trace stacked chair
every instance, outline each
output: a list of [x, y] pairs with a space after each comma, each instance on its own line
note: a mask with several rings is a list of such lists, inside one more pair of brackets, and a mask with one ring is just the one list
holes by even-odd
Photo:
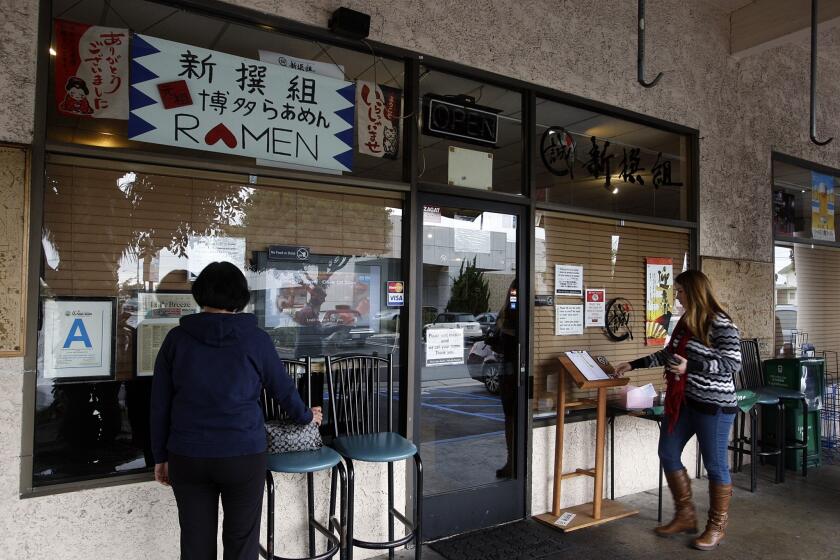
[[[274, 555], [275, 493], [273, 473], [306, 473], [307, 487], [308, 519], [307, 519], [309, 555], [305, 560], [326, 560], [338, 554], [342, 558], [346, 543], [343, 537], [347, 532], [348, 521], [347, 514], [348, 489], [347, 484], [347, 474], [340, 455], [332, 448], [326, 446], [314, 451], [307, 451], [269, 454], [266, 476], [267, 500], [267, 548], [261, 551], [268, 560], [293, 560]], [[314, 494], [314, 473], [328, 470], [332, 472], [328, 527], [315, 519]], [[312, 384], [311, 361], [307, 358], [303, 360], [282, 360], [288, 374], [295, 382], [308, 407], [312, 407]], [[264, 388], [261, 401], [266, 421], [283, 419], [284, 415], [276, 402]], [[316, 551], [316, 532], [324, 536], [327, 541], [326, 550], [319, 554]], [[339, 516], [335, 513], [336, 482], [340, 476], [341, 500]]]
[[[346, 533], [346, 559], [352, 560], [353, 547], [388, 550], [389, 558], [394, 558], [394, 549], [413, 541], [415, 546], [415, 559], [420, 560], [422, 548], [421, 530], [423, 483], [422, 463], [416, 446], [393, 430], [393, 403], [395, 399], [392, 361], [390, 353], [387, 358], [366, 355], [326, 357], [330, 420], [335, 438], [331, 446], [343, 457], [346, 466], [348, 482], [348, 509]], [[387, 492], [388, 540], [383, 542], [364, 541], [354, 537], [354, 494], [355, 480], [354, 461], [387, 463]], [[413, 522], [394, 508], [394, 462], [412, 459], [415, 467], [415, 509]], [[404, 537], [395, 538], [395, 520], [401, 521], [407, 531]]]

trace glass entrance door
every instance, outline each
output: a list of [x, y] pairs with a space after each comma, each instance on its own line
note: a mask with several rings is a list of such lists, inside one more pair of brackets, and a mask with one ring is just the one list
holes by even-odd
[[523, 267], [520, 211], [515, 207], [485, 203], [465, 204], [464, 199], [424, 196], [422, 212], [422, 326], [417, 368], [419, 372], [417, 434], [424, 463], [424, 537], [432, 539], [524, 517], [524, 413], [527, 401], [523, 381], [527, 381], [522, 335], [525, 324]]

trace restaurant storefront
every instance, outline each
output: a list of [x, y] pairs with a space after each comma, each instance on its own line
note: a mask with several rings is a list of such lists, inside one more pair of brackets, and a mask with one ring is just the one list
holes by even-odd
[[[562, 93], [549, 88], [371, 41], [343, 38], [339, 34], [213, 2], [56, 0], [41, 2], [42, 26], [50, 38], [37, 100], [41, 123], [31, 166], [30, 249], [26, 360], [20, 486], [20, 495], [38, 501], [60, 494], [65, 500], [110, 486], [145, 489], [153, 468], [147, 425], [155, 349], [180, 316], [198, 311], [188, 291], [198, 272], [212, 260], [229, 260], [244, 270], [251, 290], [250, 308], [283, 358], [312, 357], [314, 371], [323, 373], [324, 356], [374, 354], [392, 357], [399, 391], [395, 420], [399, 431], [417, 443], [425, 466], [423, 537], [429, 540], [542, 513], [549, 493], [558, 355], [582, 349], [615, 363], [649, 353], [667, 337], [679, 315], [671, 293], [674, 275], [699, 264], [700, 138], [696, 129]], [[654, 427], [623, 419], [616, 421], [618, 497], [656, 484]], [[296, 479], [277, 475], [278, 494], [288, 496], [278, 529], [293, 551], [305, 541], [303, 488]], [[371, 489], [356, 495], [357, 532], [367, 537], [384, 531], [384, 473], [370, 465]], [[570, 440], [588, 441], [592, 418], [584, 414], [566, 421]], [[409, 473], [398, 469], [399, 511], [417, 500]], [[98, 314], [97, 333], [79, 331], [68, 318], [77, 312]], [[631, 383], [662, 389], [660, 371], [634, 371]], [[141, 490], [125, 492], [124, 507], [147, 510]], [[103, 350], [96, 356], [62, 351], [85, 345], [85, 339]], [[564, 506], [590, 498], [582, 487], [566, 493]], [[586, 451], [570, 450], [566, 463], [588, 462]], [[149, 516], [175, 514], [171, 499]], [[660, 281], [651, 294], [651, 268]], [[326, 496], [326, 478], [316, 490]]]

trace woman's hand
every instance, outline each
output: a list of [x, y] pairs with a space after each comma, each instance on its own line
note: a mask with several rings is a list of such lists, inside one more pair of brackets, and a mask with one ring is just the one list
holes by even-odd
[[618, 377], [624, 376], [625, 374], [633, 369], [629, 362], [624, 362], [617, 364], [614, 368], [615, 375]]
[[673, 354], [666, 367], [667, 371], [673, 374], [678, 375], [683, 375], [686, 373], [687, 365], [687, 359], [677, 354]]
[[166, 487], [171, 485], [169, 478], [168, 467], [168, 461], [163, 463], [159, 463], [155, 465], [154, 472], [155, 480]]
[[322, 422], [323, 418], [322, 407], [314, 407], [310, 410], [312, 411], [313, 419], [312, 421], [317, 425], [320, 426]]

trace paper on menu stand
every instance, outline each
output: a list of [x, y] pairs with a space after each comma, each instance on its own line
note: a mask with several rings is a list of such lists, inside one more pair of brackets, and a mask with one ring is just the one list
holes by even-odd
[[568, 351], [564, 353], [585, 377], [590, 381], [606, 380], [610, 378], [601, 367], [587, 351]]

